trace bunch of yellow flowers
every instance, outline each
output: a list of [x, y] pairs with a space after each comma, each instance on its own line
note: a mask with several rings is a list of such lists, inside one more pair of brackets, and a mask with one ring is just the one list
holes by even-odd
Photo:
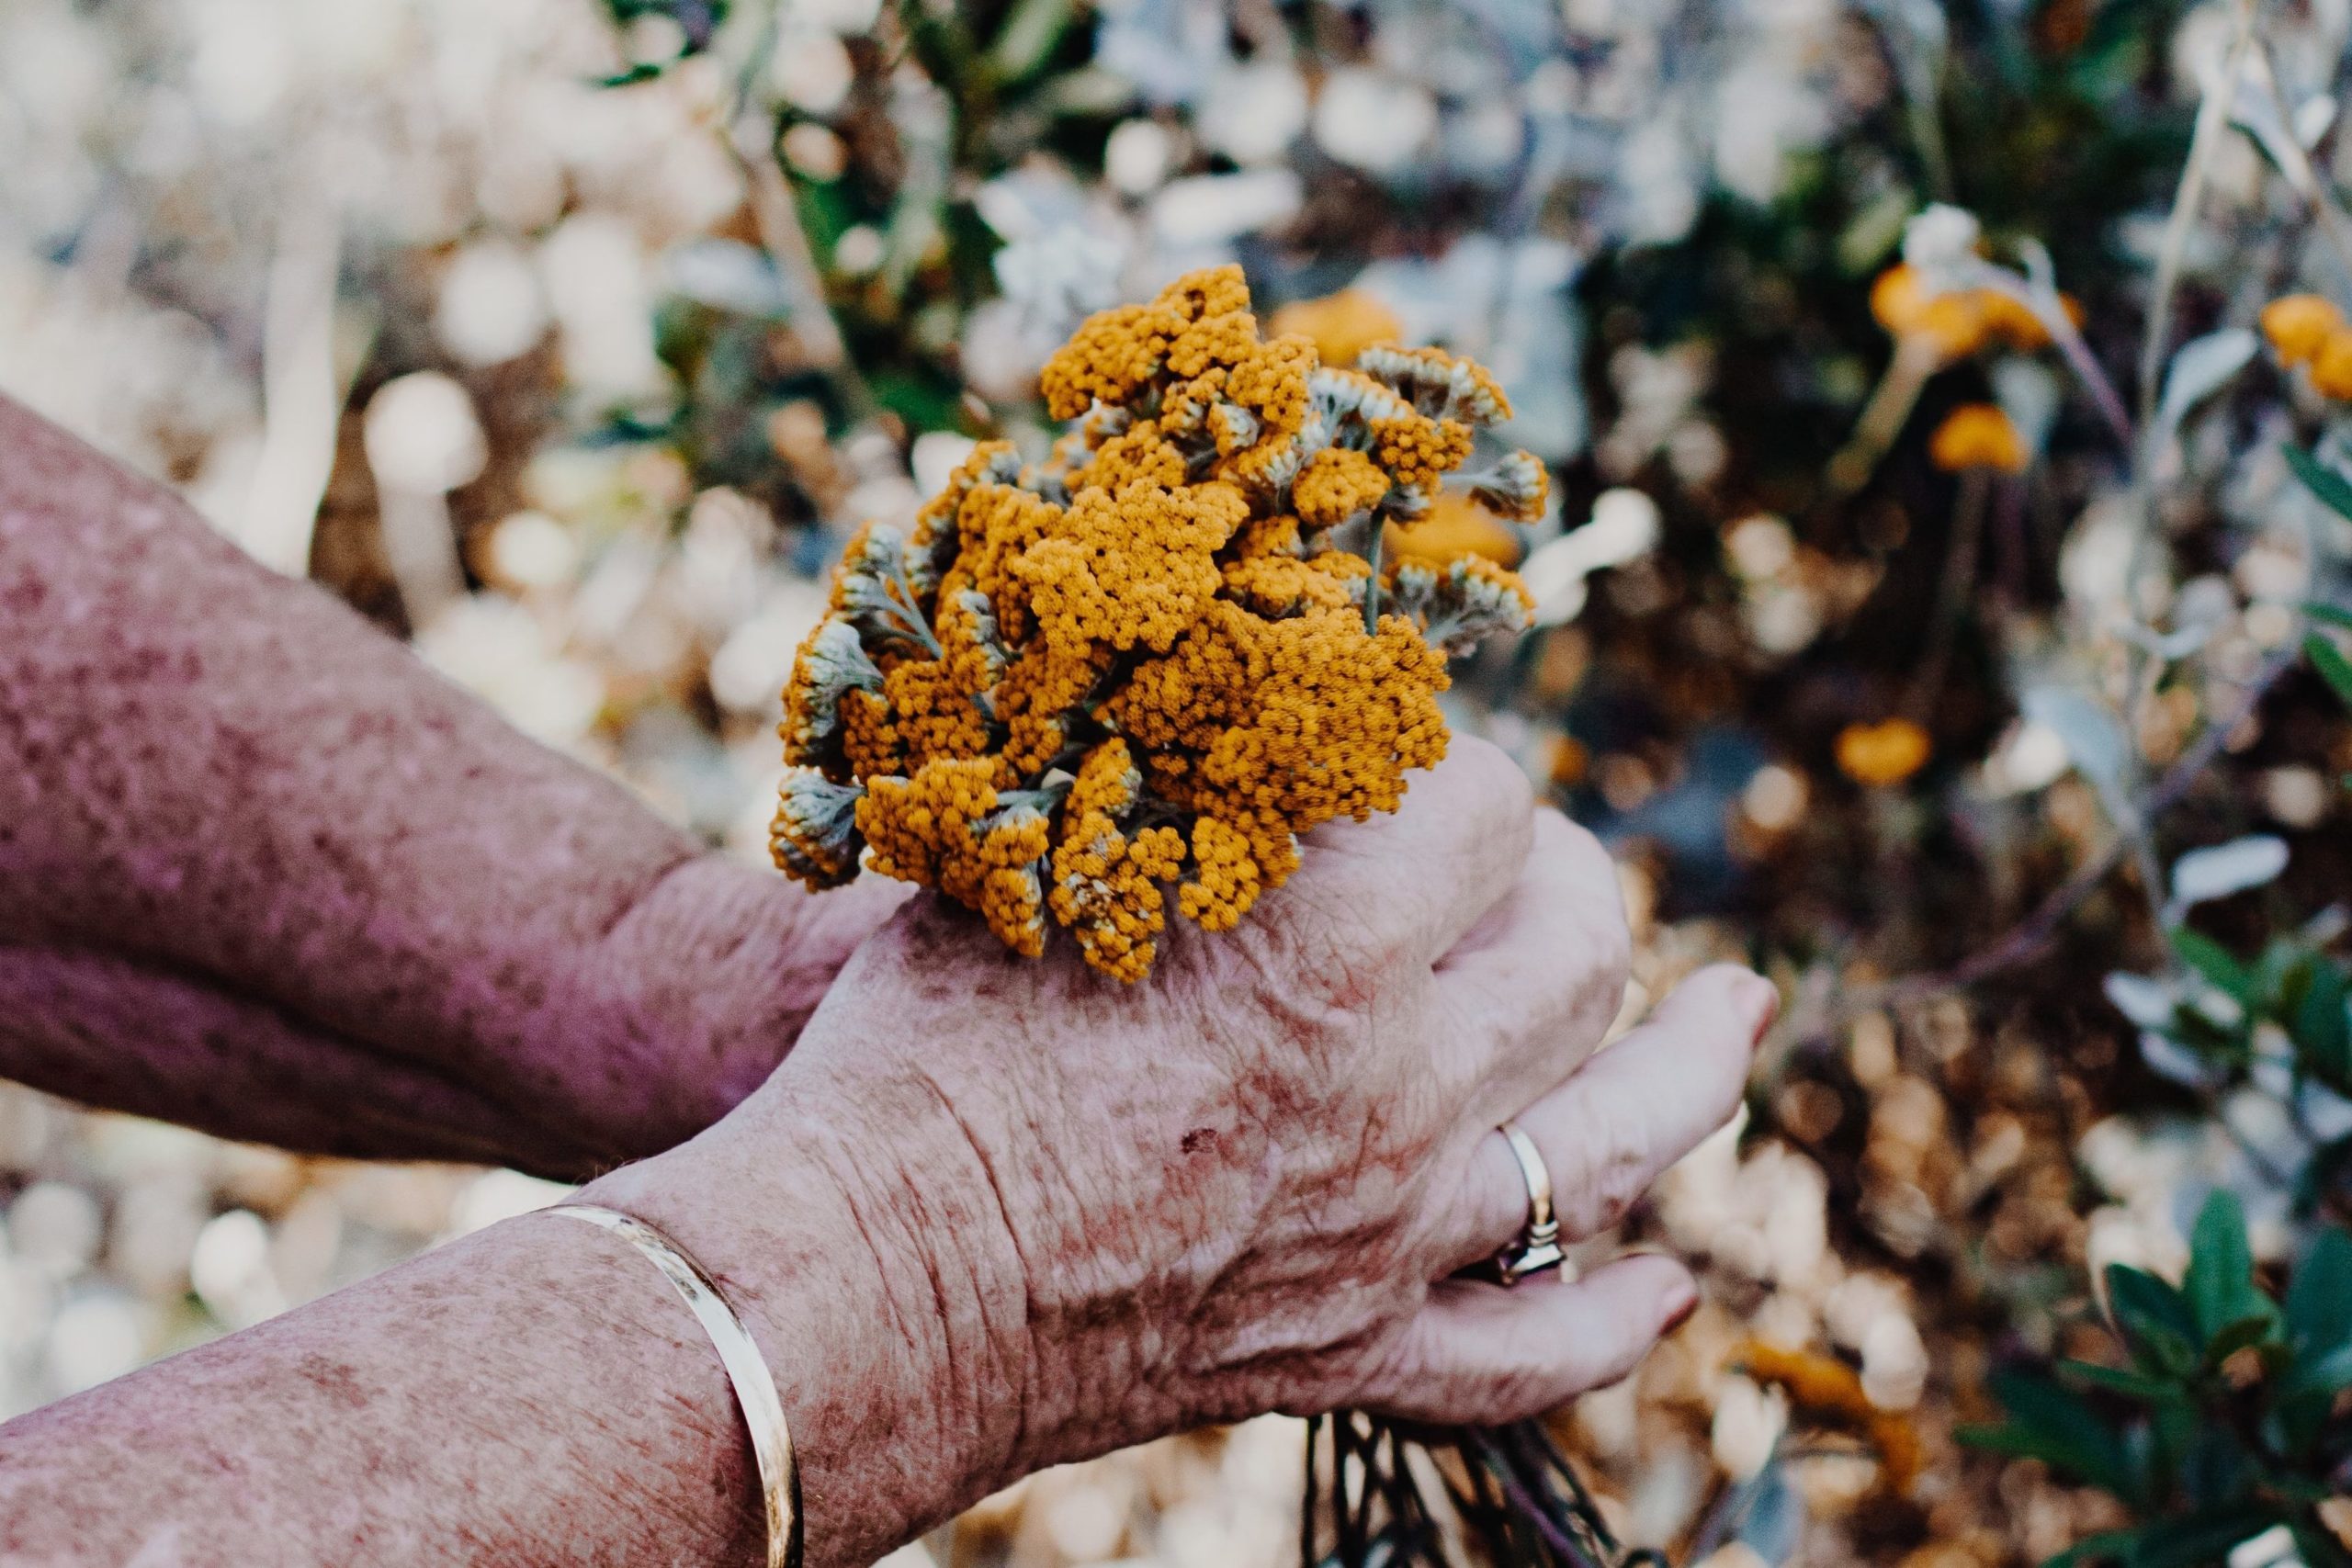
[[1306, 336], [1261, 338], [1238, 267], [1189, 274], [1149, 301], [1093, 316], [1045, 367], [1040, 385], [1052, 417], [1075, 423], [1044, 462], [1024, 463], [1010, 442], [979, 445], [909, 529], [869, 524], [854, 536], [835, 576], [827, 617], [800, 647], [786, 695], [786, 770], [771, 846], [781, 869], [820, 889], [870, 870], [929, 886], [975, 910], [1011, 949], [1041, 955], [1049, 921], [1072, 932], [1088, 964], [1127, 981], [1149, 972], [1173, 887], [1177, 911], [1208, 930], [1226, 930], [1299, 864], [1298, 836], [1324, 821], [1397, 808], [1408, 772], [1443, 756], [1446, 660], [1492, 632], [1524, 626], [1532, 605], [1519, 580], [1486, 558], [1382, 562], [1386, 530], [1428, 517], [1448, 482], [1501, 518], [1528, 522], [1541, 513], [1549, 478], [1532, 455], [1513, 451], [1466, 475], [1478, 432], [1510, 416], [1503, 392], [1483, 367], [1432, 348], [1365, 347], [1352, 368], [1326, 367]]

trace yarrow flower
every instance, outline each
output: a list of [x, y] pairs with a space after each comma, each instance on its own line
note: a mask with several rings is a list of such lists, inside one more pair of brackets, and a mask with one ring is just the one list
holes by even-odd
[[1282, 308], [1274, 315], [1271, 326], [1277, 335], [1298, 333], [1313, 340], [1321, 363], [1338, 367], [1351, 365], [1363, 351], [1378, 344], [1393, 343], [1405, 336], [1402, 324], [1393, 310], [1375, 296], [1361, 288], [1348, 288], [1329, 296], [1298, 301]]
[[2259, 326], [2282, 363], [2290, 367], [2311, 363], [2316, 358], [2330, 337], [2345, 330], [2345, 319], [2340, 310], [2324, 297], [2306, 293], [2282, 297], [2269, 301], [2259, 313]]
[[1914, 776], [1932, 755], [1932, 740], [1918, 723], [1905, 717], [1892, 717], [1877, 723], [1856, 723], [1846, 726], [1835, 739], [1835, 756], [1839, 770], [1859, 783], [1871, 787], [1893, 787]]
[[[1881, 326], [1897, 339], [1920, 342], [1941, 365], [1962, 359], [1996, 342], [2025, 353], [2043, 348], [2051, 342], [2049, 329], [2028, 305], [2001, 289], [1980, 287], [1939, 288], [1930, 276], [1909, 263], [1899, 263], [1881, 274], [1872, 286], [1869, 304]], [[2061, 302], [2070, 318], [2079, 319], [2079, 308], [2073, 299], [2061, 296]]]
[[1940, 423], [1930, 437], [1929, 457], [1935, 467], [1951, 473], [1979, 468], [2011, 474], [2023, 472], [2030, 459], [2021, 434], [2006, 413], [1995, 404], [1971, 403], [1955, 408]]
[[2313, 389], [2335, 401], [2352, 400], [2352, 330], [2340, 309], [2323, 296], [2300, 293], [2273, 299], [2259, 314], [2259, 326], [2283, 367], [2307, 367]]
[[1514, 451], [1464, 472], [1483, 433], [1510, 413], [1501, 389], [1483, 368], [1433, 348], [1364, 347], [1355, 369], [1327, 367], [1306, 336], [1261, 338], [1238, 267], [1189, 274], [1148, 302], [1102, 312], [1081, 325], [1040, 375], [1048, 411], [1075, 423], [1045, 463], [1024, 467], [1009, 442], [978, 446], [908, 531], [870, 525], [853, 540], [833, 581], [828, 616], [801, 646], [786, 694], [786, 773], [771, 840], [777, 866], [814, 888], [840, 886], [865, 868], [925, 886], [975, 910], [1014, 952], [1041, 955], [1050, 923], [1070, 931], [1086, 963], [1126, 981], [1148, 974], [1174, 908], [1207, 931], [1228, 930], [1299, 864], [1298, 836], [1329, 819], [1397, 809], [1408, 773], [1443, 757], [1446, 657], [1528, 623], [1532, 601], [1516, 578], [1485, 555], [1381, 559], [1388, 535], [1448, 503], [1521, 522], [1541, 515], [1548, 480], [1540, 460]]

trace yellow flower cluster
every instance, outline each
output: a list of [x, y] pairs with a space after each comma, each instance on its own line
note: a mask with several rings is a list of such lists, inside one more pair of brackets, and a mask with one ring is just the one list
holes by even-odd
[[2333, 400], [2352, 402], [2352, 330], [2340, 309], [2323, 296], [2299, 293], [2272, 300], [2261, 310], [2258, 322], [2282, 365], [2307, 367], [2313, 389]]
[[[973, 909], [1015, 952], [1041, 954], [1050, 922], [1069, 931], [1088, 964], [1126, 981], [1148, 973], [1165, 931], [1171, 886], [1179, 913], [1211, 931], [1228, 929], [1299, 864], [1298, 836], [1325, 821], [1397, 808], [1408, 773], [1444, 755], [1446, 656], [1526, 623], [1532, 604], [1516, 577], [1478, 554], [1434, 558], [1408, 547], [1419, 519], [1449, 515], [1463, 492], [1493, 518], [1525, 522], [1542, 514], [1548, 479], [1532, 455], [1510, 451], [1467, 473], [1482, 431], [1509, 417], [1509, 404], [1487, 371], [1434, 349], [1363, 346], [1353, 369], [1325, 367], [1306, 337], [1261, 338], [1238, 267], [1190, 274], [1148, 303], [1102, 312], [1081, 326], [1040, 377], [1049, 412], [1076, 423], [1046, 460], [1030, 465], [1005, 441], [978, 446], [908, 529], [868, 525], [850, 544], [834, 581], [827, 617], [801, 646], [786, 694], [786, 772], [771, 843], [778, 866], [815, 888], [840, 885], [866, 868], [932, 887]], [[1408, 543], [1385, 567], [1391, 535]]]

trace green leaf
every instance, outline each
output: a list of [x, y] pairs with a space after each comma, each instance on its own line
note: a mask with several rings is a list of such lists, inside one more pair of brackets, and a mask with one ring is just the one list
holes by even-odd
[[987, 57], [990, 73], [1001, 83], [1023, 82], [1046, 64], [1076, 17], [1072, 0], [1019, 0], [996, 37]]
[[2304, 450], [2291, 446], [2282, 448], [2287, 462], [2299, 479], [2329, 508], [2346, 519], [2352, 519], [2352, 481], [2348, 481], [2333, 468]]
[[2131, 1568], [2204, 1568], [2223, 1562], [2231, 1549], [2282, 1521], [2274, 1510], [2254, 1506], [2235, 1506], [2143, 1528], [2128, 1561]]
[[2177, 1382], [2140, 1372], [2072, 1359], [2059, 1361], [2057, 1370], [2064, 1375], [2078, 1382], [2144, 1401], [2153, 1402], [2187, 1398], [2185, 1387]]
[[2321, 1229], [2293, 1273], [2285, 1297], [2284, 1311], [2290, 1339], [2299, 1357], [2324, 1356], [2352, 1342], [2352, 1235], [2332, 1226]]
[[2245, 1319], [2269, 1315], [2270, 1304], [2256, 1287], [2242, 1205], [2233, 1192], [2218, 1188], [2208, 1197], [2195, 1223], [2190, 1240], [2190, 1260], [2181, 1287], [2196, 1323], [2199, 1345], [2210, 1345], [2228, 1328]]
[[2307, 657], [2342, 701], [2352, 706], [2352, 659], [2347, 659], [2324, 634], [2312, 633], [2306, 637], [2304, 647]]
[[593, 79], [599, 88], [615, 89], [634, 85], [659, 78], [663, 73], [664, 66], [657, 62], [638, 62], [631, 64], [622, 71]]
[[2271, 1338], [2278, 1323], [2276, 1313], [2266, 1304], [2265, 1310], [2246, 1316], [2226, 1326], [2211, 1337], [2206, 1347], [2204, 1362], [2207, 1369], [2216, 1369], [2239, 1350], [2263, 1344]]
[[2147, 1490], [2119, 1434], [2081, 1397], [2041, 1376], [2005, 1370], [1990, 1376], [1987, 1386], [2011, 1418], [2003, 1427], [1963, 1430], [1961, 1439], [1973, 1446], [2018, 1457], [2032, 1457], [2131, 1502], [2144, 1498]]
[[2183, 1378], [2194, 1371], [2199, 1359], [2197, 1348], [2200, 1339], [2195, 1315], [2182, 1293], [2155, 1275], [2120, 1264], [2109, 1264], [2105, 1273], [2110, 1304], [2133, 1359], [2159, 1372]]
[[2352, 1013], [2347, 1013], [2347, 988], [2345, 972], [2324, 958], [2315, 960], [2295, 1011], [2287, 1023], [2299, 1055], [2316, 1077], [2331, 1085], [2342, 1085], [2352, 1079]]
[[2331, 1399], [2344, 1389], [2352, 1386], [2352, 1345], [2340, 1345], [2333, 1349], [2315, 1357], [2300, 1359], [2282, 1383], [2279, 1396], [2283, 1401], [2322, 1395]]
[[2135, 1529], [2105, 1531], [2086, 1538], [2068, 1549], [2045, 1560], [2039, 1568], [2082, 1568], [2090, 1563], [2129, 1562], [2141, 1537], [2163, 1527], [2156, 1525]]
[[2257, 992], [2253, 970], [2238, 959], [2218, 942], [2185, 926], [2174, 927], [2167, 935], [2177, 955], [2208, 982], [2245, 1006], [2252, 1006]]
[[2352, 609], [2313, 601], [2303, 605], [2305, 613], [2315, 621], [2346, 630], [2352, 630]]
[[2214, 1510], [2245, 1505], [2253, 1498], [2256, 1462], [2227, 1422], [2209, 1416], [2199, 1423], [2193, 1439], [2183, 1451], [2173, 1473], [2177, 1491], [2195, 1509]]

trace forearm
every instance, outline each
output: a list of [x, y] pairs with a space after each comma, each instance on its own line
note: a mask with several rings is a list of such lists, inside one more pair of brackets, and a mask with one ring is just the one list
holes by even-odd
[[[524, 739], [322, 592], [258, 569], [161, 489], [132, 478], [33, 416], [0, 399], [0, 1073], [98, 1102], [172, 1113], [220, 1131], [339, 1152], [504, 1156], [537, 1168], [580, 1171], [692, 1134], [764, 1077], [838, 964], [798, 891], [757, 871], [712, 861], [614, 784]], [[684, 1077], [659, 1069], [683, 1053], [708, 1068]]]
[[[537, 1214], [497, 1226], [303, 1309], [0, 1427], [0, 1561], [57, 1566], [152, 1561], [187, 1564], [496, 1562], [513, 1564], [759, 1562], [763, 1527], [747, 1433], [716, 1351], [681, 1300], [649, 1262], [617, 1239], [576, 1223]], [[760, 1166], [761, 1223], [681, 1238], [720, 1280], [774, 1371], [802, 1459], [810, 1568], [860, 1568], [991, 1480], [976, 1466], [970, 1404], [950, 1387], [944, 1336], [976, 1310], [984, 1268], [925, 1269], [887, 1208], [862, 1214], [838, 1182], [780, 1148]], [[739, 1177], [699, 1152], [633, 1168], [628, 1197], [678, 1231], [678, 1216], [717, 1207], [706, 1188]]]

